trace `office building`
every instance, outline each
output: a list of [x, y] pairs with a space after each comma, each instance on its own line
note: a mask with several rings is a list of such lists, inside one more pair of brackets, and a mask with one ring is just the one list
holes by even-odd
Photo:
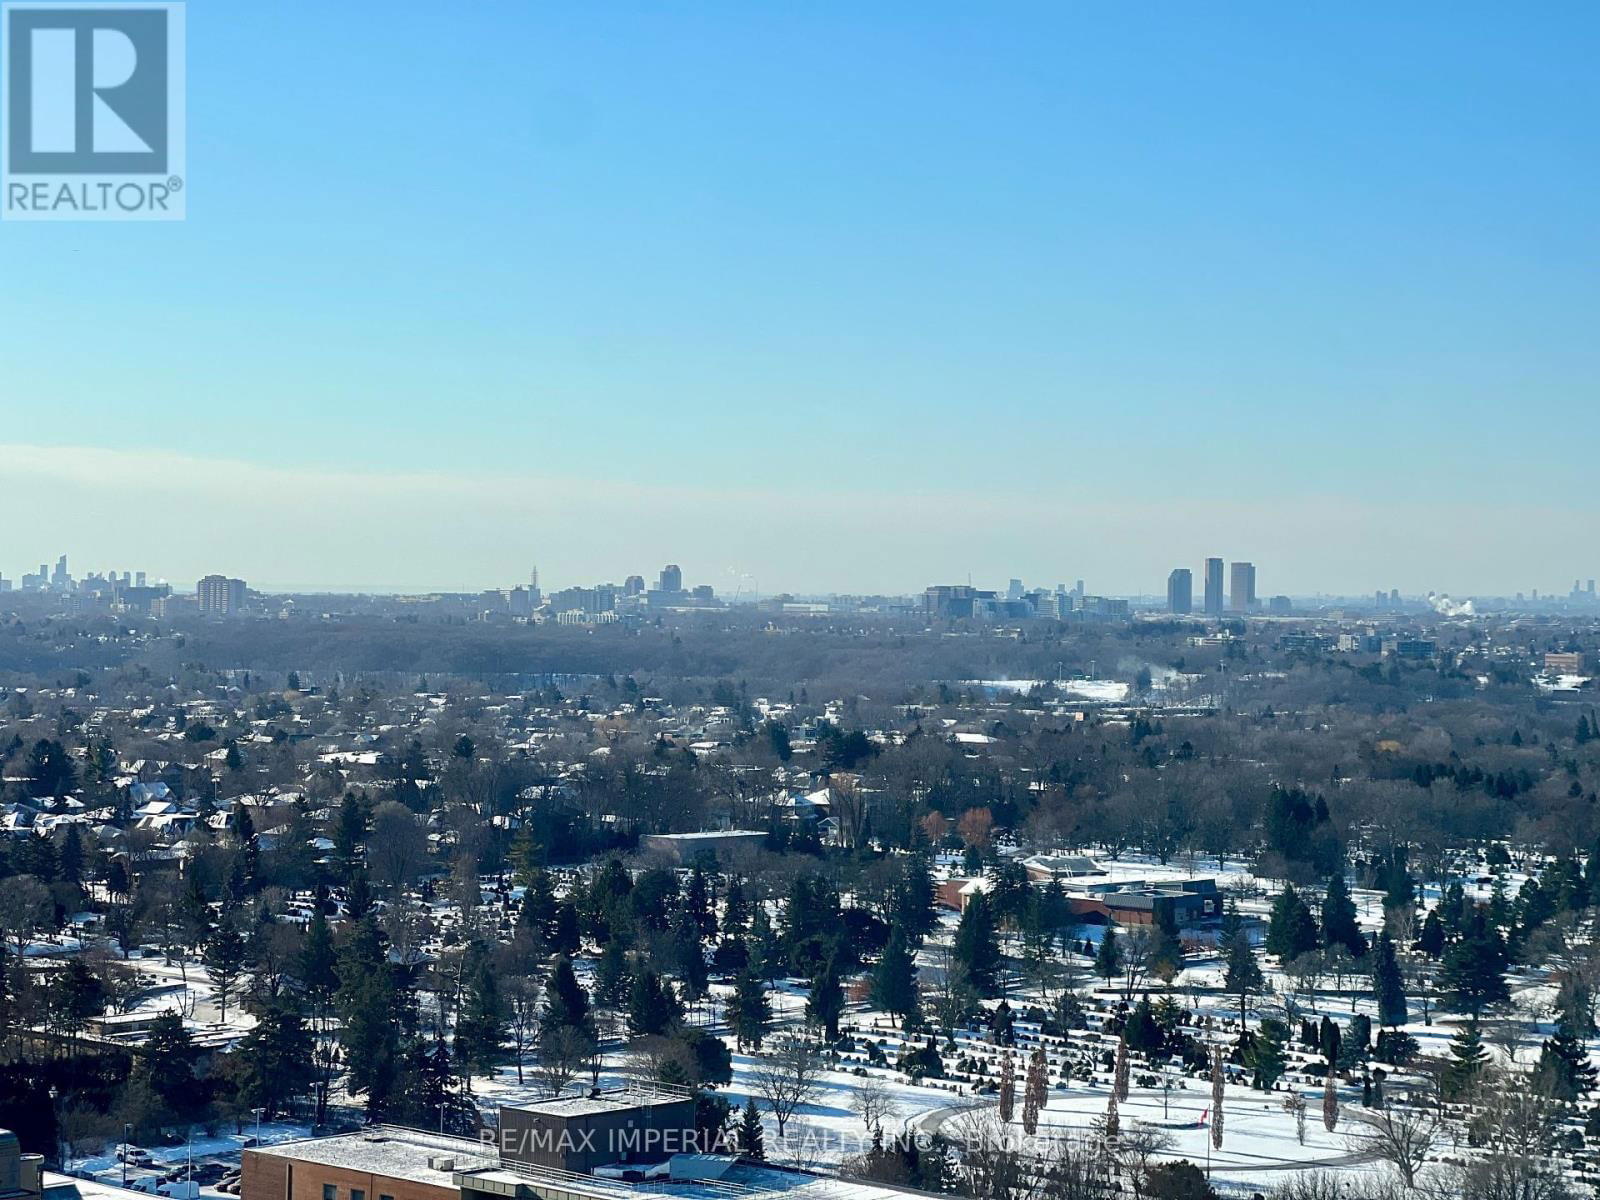
[[1188, 614], [1192, 612], [1192, 574], [1189, 569], [1179, 568], [1170, 572], [1167, 584], [1167, 603], [1168, 611], [1175, 614]]
[[1252, 562], [1233, 562], [1230, 569], [1229, 609], [1234, 612], [1244, 613], [1253, 610], [1256, 602], [1256, 570]]
[[1204, 575], [1204, 610], [1207, 616], [1220, 616], [1224, 610], [1224, 564], [1221, 558], [1212, 557], [1205, 560]]
[[676, 594], [683, 591], [682, 574], [680, 567], [675, 564], [669, 564], [660, 571], [658, 590], [664, 593]]
[[199, 609], [202, 614], [233, 615], [243, 611], [247, 587], [245, 581], [214, 574], [206, 576], [197, 583], [196, 594]]

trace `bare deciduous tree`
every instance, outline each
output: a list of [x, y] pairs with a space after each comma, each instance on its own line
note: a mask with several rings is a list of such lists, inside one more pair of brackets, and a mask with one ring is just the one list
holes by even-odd
[[751, 1081], [756, 1090], [766, 1102], [778, 1125], [778, 1136], [782, 1138], [788, 1122], [798, 1109], [816, 1097], [824, 1061], [821, 1049], [802, 1038], [788, 1034], [772, 1043], [769, 1051], [758, 1056], [757, 1064], [751, 1072]]
[[1350, 1144], [1353, 1152], [1367, 1154], [1394, 1167], [1407, 1189], [1416, 1187], [1419, 1175], [1439, 1140], [1440, 1120], [1435, 1112], [1393, 1106], [1364, 1112], [1361, 1130], [1351, 1135]]
[[892, 1090], [883, 1078], [869, 1075], [855, 1086], [850, 1101], [851, 1111], [861, 1119], [869, 1135], [877, 1136], [882, 1134], [883, 1121], [894, 1118], [898, 1110]]

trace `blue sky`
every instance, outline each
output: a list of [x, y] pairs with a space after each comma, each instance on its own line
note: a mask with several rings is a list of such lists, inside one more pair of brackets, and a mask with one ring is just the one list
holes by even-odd
[[695, 580], [751, 572], [766, 589], [908, 590], [942, 578], [1073, 580], [1112, 592], [1159, 591], [1167, 569], [1213, 554], [1256, 559], [1263, 591], [1562, 588], [1597, 569], [1589, 513], [1597, 426], [1596, 9], [1585, 5], [957, 4], [231, 3], [189, 4], [189, 221], [177, 225], [0, 225], [0, 384], [12, 476], [6, 574], [62, 548], [85, 566], [141, 565], [180, 580], [217, 568], [278, 585], [477, 586], [514, 581], [536, 559], [549, 579], [617, 578], [676, 559]]

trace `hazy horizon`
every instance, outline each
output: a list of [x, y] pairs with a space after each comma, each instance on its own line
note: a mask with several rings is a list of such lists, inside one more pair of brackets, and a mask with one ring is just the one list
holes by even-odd
[[67, 550], [77, 571], [128, 568], [411, 590], [514, 585], [534, 562], [552, 584], [653, 575], [668, 558], [723, 591], [748, 574], [762, 591], [911, 593], [938, 581], [1073, 583], [1104, 593], [1160, 593], [1169, 570], [1213, 555], [1256, 562], [1259, 594], [1563, 591], [1594, 565], [1590, 448], [1599, 434], [1594, 119], [1600, 88], [1588, 57], [1600, 10], [1421, 4], [1400, 9], [1125, 9], [1019, 3], [996, 13], [953, 5], [764, 7], [316, 5], [296, 3], [190, 13], [188, 221], [163, 225], [5, 224], [0, 230], [1, 300], [8, 575]]

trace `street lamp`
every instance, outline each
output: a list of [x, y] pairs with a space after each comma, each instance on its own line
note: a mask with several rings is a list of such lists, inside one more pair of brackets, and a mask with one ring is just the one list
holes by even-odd
[[122, 1149], [122, 1187], [127, 1188], [127, 1172], [129, 1148], [131, 1140], [131, 1123], [124, 1123], [124, 1139]]
[[55, 1157], [65, 1171], [66, 1164], [62, 1159], [61, 1148], [60, 1125], [58, 1106], [60, 1091], [57, 1086], [52, 1085], [48, 1090], [48, 1094], [51, 1101], [51, 1112]]
[[253, 1111], [255, 1118], [255, 1145], [258, 1149], [261, 1145], [261, 1122], [264, 1110], [260, 1107], [255, 1107]]

